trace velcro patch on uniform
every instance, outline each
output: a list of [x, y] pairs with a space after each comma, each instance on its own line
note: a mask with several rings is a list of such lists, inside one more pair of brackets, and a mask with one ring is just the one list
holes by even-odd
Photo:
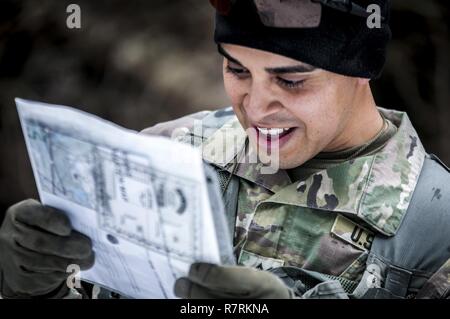
[[238, 262], [239, 264], [244, 266], [256, 268], [263, 270], [268, 270], [274, 268], [280, 267], [284, 265], [284, 260], [266, 257], [262, 256], [243, 250], [242, 249]]
[[366, 228], [343, 216], [338, 214], [332, 227], [331, 233], [337, 237], [356, 247], [365, 251], [369, 251], [371, 247], [372, 243], [374, 239], [374, 233], [366, 229]]

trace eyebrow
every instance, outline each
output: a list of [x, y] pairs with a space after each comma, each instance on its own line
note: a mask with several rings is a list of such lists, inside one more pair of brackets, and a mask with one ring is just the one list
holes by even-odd
[[308, 73], [314, 71], [316, 68], [310, 65], [296, 65], [292, 66], [279, 67], [271, 68], [265, 68], [266, 71], [272, 74], [277, 74], [296, 73]]
[[[300, 65], [286, 66], [270, 68], [265, 68], [265, 69], [268, 73], [275, 74], [299, 73], [308, 73], [313, 71], [316, 70], [316, 67], [306, 64], [298, 64]], [[244, 66], [241, 62], [234, 58], [219, 44], [218, 47], [218, 52], [228, 60], [241, 66]]]

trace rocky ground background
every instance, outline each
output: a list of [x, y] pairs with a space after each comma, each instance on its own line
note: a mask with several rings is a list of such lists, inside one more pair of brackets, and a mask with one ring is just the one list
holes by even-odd
[[[28, 197], [37, 197], [35, 185], [13, 99], [19, 97], [75, 106], [126, 127], [139, 130], [156, 123], [199, 110], [219, 108], [228, 104], [221, 82], [221, 60], [212, 41], [213, 11], [206, 1], [192, 0], [94, 0], [0, 0], [0, 215], [10, 204]], [[372, 83], [379, 105], [408, 111], [428, 151], [436, 154], [450, 165], [450, 38], [449, 34], [450, 14], [448, 0], [393, 0], [393, 13], [392, 26], [394, 38], [389, 48], [387, 65], [383, 76]], [[80, 4], [82, 28], [78, 30], [66, 28], [66, 7], [71, 3]]]

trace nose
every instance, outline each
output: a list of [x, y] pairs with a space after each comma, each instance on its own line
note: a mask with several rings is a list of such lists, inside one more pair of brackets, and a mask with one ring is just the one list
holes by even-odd
[[248, 118], [255, 122], [261, 122], [265, 119], [278, 112], [282, 109], [282, 105], [276, 97], [269, 84], [266, 83], [262, 80], [253, 80], [251, 86], [249, 90], [244, 98], [243, 103], [244, 110]]

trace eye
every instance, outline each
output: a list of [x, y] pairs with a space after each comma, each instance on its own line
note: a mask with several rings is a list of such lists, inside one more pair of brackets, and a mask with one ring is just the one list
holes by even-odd
[[242, 67], [237, 67], [233, 66], [233, 67], [228, 64], [226, 67], [226, 72], [230, 73], [235, 76], [241, 79], [246, 77], [249, 75], [249, 71], [246, 69]]
[[277, 76], [276, 81], [279, 85], [289, 89], [294, 89], [302, 87], [305, 81], [306, 80], [291, 81], [278, 77]]

